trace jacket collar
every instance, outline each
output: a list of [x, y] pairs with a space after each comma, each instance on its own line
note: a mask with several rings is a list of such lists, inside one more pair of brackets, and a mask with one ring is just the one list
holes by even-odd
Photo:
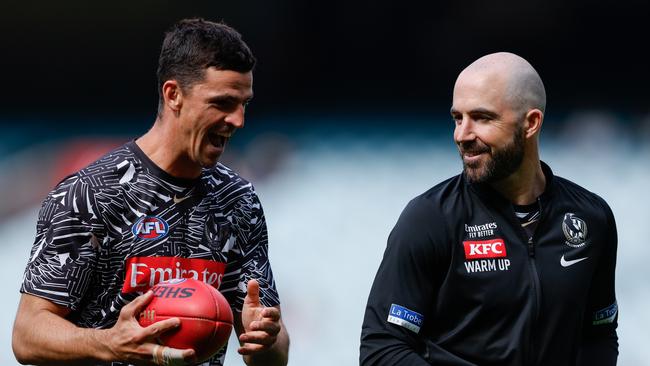
[[[482, 199], [490, 201], [500, 206], [511, 205], [509, 201], [487, 183], [470, 183], [467, 179], [464, 172], [461, 175], [464, 183], [468, 188], [478, 194]], [[555, 186], [554, 175], [550, 167], [544, 162], [540, 161], [542, 170], [545, 176], [546, 180], [545, 188], [542, 194], [539, 196], [539, 200], [543, 203], [547, 202], [552, 196]]]

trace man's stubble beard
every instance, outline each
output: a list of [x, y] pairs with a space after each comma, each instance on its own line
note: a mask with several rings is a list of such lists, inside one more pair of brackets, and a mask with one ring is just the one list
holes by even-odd
[[[499, 181], [506, 178], [518, 170], [523, 161], [524, 153], [524, 145], [525, 143], [523, 126], [519, 125], [516, 129], [511, 142], [503, 147], [490, 153], [490, 157], [487, 162], [479, 166], [473, 167], [466, 164], [462, 157], [462, 150], [461, 153], [461, 159], [463, 162], [463, 169], [465, 176], [470, 183], [491, 183]], [[464, 149], [471, 150], [471, 146]]]

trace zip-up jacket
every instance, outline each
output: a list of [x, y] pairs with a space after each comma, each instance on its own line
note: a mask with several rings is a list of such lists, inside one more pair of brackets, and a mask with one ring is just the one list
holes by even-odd
[[470, 184], [462, 174], [441, 183], [411, 201], [404, 210], [392, 232], [369, 296], [362, 327], [360, 353], [360, 365], [520, 365], [524, 366], [615, 365], [618, 353], [617, 323], [618, 309], [615, 297], [615, 271], [617, 240], [616, 224], [611, 210], [602, 198], [563, 178], [555, 177], [548, 165], [541, 163], [547, 181], [545, 191], [537, 200], [541, 215], [531, 239], [514, 213], [512, 204], [486, 184]]

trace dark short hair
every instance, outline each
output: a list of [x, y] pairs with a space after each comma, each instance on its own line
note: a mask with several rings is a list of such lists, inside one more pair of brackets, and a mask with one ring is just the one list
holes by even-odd
[[250, 71], [254, 68], [256, 60], [249, 48], [236, 30], [222, 23], [211, 22], [200, 18], [179, 20], [166, 32], [159, 58], [159, 63], [157, 71], [159, 100], [158, 113], [161, 113], [164, 99], [162, 93], [162, 85], [168, 80], [174, 79], [178, 82], [182, 90], [187, 90], [195, 83], [203, 80], [205, 69], [212, 67], [222, 70], [230, 70], [244, 73]]

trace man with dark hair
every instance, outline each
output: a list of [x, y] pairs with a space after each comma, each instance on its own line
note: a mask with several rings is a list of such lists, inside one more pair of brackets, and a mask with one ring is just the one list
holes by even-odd
[[[158, 72], [160, 100], [158, 114], [152, 128], [143, 136], [120, 147], [59, 183], [44, 201], [38, 220], [36, 237], [21, 288], [22, 294], [13, 330], [13, 351], [19, 362], [32, 364], [173, 365], [191, 363], [196, 359], [194, 350], [180, 350], [159, 346], [156, 341], [160, 334], [180, 326], [177, 317], [142, 328], [136, 318], [153, 298], [150, 288], [161, 280], [182, 277], [194, 277], [217, 287], [230, 303], [235, 317], [235, 328], [241, 344], [239, 351], [248, 365], [287, 365], [289, 340], [281, 318], [279, 299], [268, 258], [268, 240], [263, 210], [252, 185], [218, 161], [228, 141], [236, 130], [243, 127], [245, 107], [252, 97], [252, 71], [256, 60], [237, 32], [226, 25], [197, 19], [178, 21], [166, 35], [160, 56]], [[210, 365], [223, 365], [225, 347], [210, 360]]]
[[229, 70], [244, 73], [250, 72], [254, 68], [256, 61], [249, 48], [242, 40], [240, 35], [233, 29], [223, 24], [218, 24], [214, 26], [206, 27], [207, 22], [197, 19], [182, 20], [173, 25], [163, 41], [157, 72], [159, 100], [159, 114], [163, 111], [164, 102], [163, 85], [167, 80], [173, 79], [177, 80], [184, 91], [195, 83], [204, 79], [204, 69], [211, 67], [221, 70]]
[[501, 52], [479, 58], [460, 73], [455, 84], [451, 112], [455, 125], [454, 137], [463, 163], [463, 173], [439, 184], [411, 201], [403, 211], [388, 240], [388, 244], [369, 296], [361, 333], [360, 365], [585, 365], [616, 365], [618, 351], [616, 330], [618, 309], [615, 296], [614, 278], [617, 242], [616, 226], [612, 212], [603, 199], [567, 180], [554, 175], [549, 166], [539, 160], [538, 143], [546, 102], [545, 90], [541, 78], [529, 63], [517, 55]]

